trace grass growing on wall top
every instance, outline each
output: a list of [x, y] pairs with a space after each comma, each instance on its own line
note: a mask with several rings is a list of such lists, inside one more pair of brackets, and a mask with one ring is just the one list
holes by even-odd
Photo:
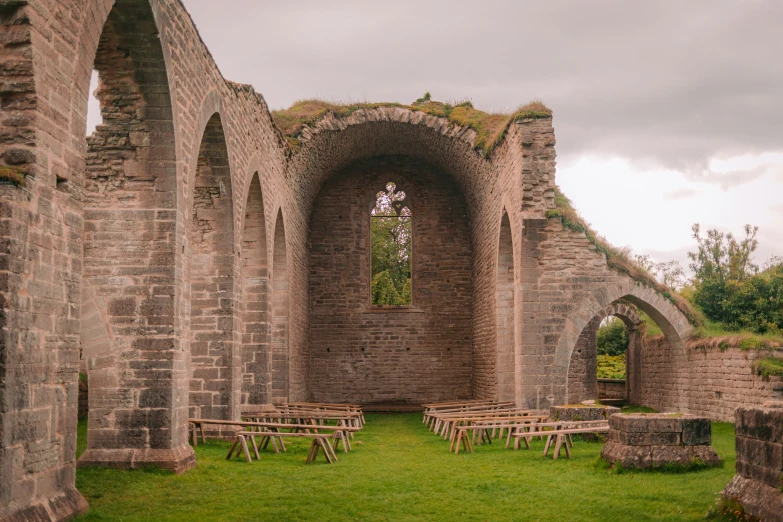
[[477, 135], [475, 146], [487, 157], [504, 139], [509, 126], [514, 122], [526, 119], [542, 119], [551, 118], [553, 112], [540, 101], [534, 101], [520, 107], [512, 114], [488, 113], [475, 109], [470, 101], [447, 103], [432, 100], [427, 92], [424, 97], [409, 105], [394, 102], [338, 104], [316, 99], [301, 100], [286, 109], [272, 111], [273, 120], [294, 151], [298, 150], [301, 145], [299, 139], [304, 127], [312, 127], [329, 113], [339, 118], [344, 118], [359, 110], [387, 107], [408, 109], [447, 119], [450, 123], [473, 129]]
[[698, 326], [703, 323], [702, 314], [698, 311], [684, 298], [671, 289], [662, 285], [646, 270], [631, 259], [630, 250], [618, 248], [612, 245], [602, 236], [596, 233], [574, 208], [571, 202], [556, 185], [554, 201], [556, 208], [548, 210], [545, 214], [547, 218], [560, 218], [564, 227], [575, 232], [584, 233], [587, 238], [598, 250], [606, 255], [608, 266], [626, 274], [634, 280], [652, 288], [665, 297], [681, 311], [692, 325]]
[[327, 466], [320, 457], [314, 465], [304, 465], [308, 443], [299, 441], [286, 442], [289, 452], [277, 455], [265, 450], [260, 461], [224, 460], [230, 443], [212, 440], [196, 448], [197, 468], [178, 476], [158, 471], [95, 469], [77, 469], [77, 486], [90, 503], [90, 511], [78, 520], [202, 520], [363, 520], [457, 520], [464, 521], [509, 520], [566, 520], [570, 521], [619, 520], [667, 520], [700, 521], [734, 474], [735, 455], [733, 426], [722, 423], [713, 423], [713, 445], [725, 463], [725, 467], [680, 474], [626, 472], [619, 474], [595, 466], [602, 443], [575, 441], [571, 460], [564, 457], [555, 461], [543, 456], [543, 442], [535, 441], [531, 450], [508, 451], [502, 442], [478, 446], [473, 454], [454, 455], [448, 451], [449, 443], [429, 432], [421, 422], [421, 414], [367, 414], [368, 426], [356, 436], [352, 453], [339, 453], [339, 462]]

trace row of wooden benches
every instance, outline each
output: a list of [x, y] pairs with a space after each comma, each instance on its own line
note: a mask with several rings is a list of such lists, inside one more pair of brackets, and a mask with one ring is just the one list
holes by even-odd
[[[256, 412], [245, 412], [239, 421], [193, 418], [189, 419], [193, 445], [197, 446], [200, 432], [202, 442], [206, 441], [205, 426], [214, 425], [235, 428], [234, 439], [226, 459], [243, 454], [247, 461], [252, 463], [252, 456], [260, 460], [259, 449], [265, 449], [271, 444], [275, 454], [286, 450], [284, 438], [308, 438], [312, 440], [306, 463], [314, 462], [321, 450], [329, 464], [337, 460], [336, 450], [342, 442], [344, 452], [351, 450], [350, 440], [355, 432], [361, 430], [364, 424], [364, 416], [360, 406], [354, 405], [319, 403], [290, 403], [276, 408], [266, 408]], [[332, 421], [336, 424], [325, 424]]]
[[536, 415], [533, 411], [516, 408], [511, 402], [484, 401], [480, 400], [428, 404], [424, 405], [425, 409], [423, 422], [435, 433], [450, 441], [450, 450], [458, 454], [461, 448], [472, 453], [475, 445], [483, 442], [492, 443], [492, 439], [506, 437], [506, 449], [510, 446], [511, 439], [514, 439], [514, 450], [518, 450], [522, 442], [529, 449], [531, 439], [537, 437], [541, 439], [546, 438], [544, 453], [545, 457], [553, 448], [553, 459], [557, 460], [563, 448], [567, 457], [571, 457], [569, 446], [573, 446], [572, 435], [606, 433], [609, 429], [607, 420], [590, 421], [550, 421], [546, 415]]

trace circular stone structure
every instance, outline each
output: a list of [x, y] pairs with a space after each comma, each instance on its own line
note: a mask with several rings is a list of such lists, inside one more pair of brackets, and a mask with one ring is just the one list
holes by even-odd
[[711, 466], [719, 465], [721, 460], [711, 445], [711, 422], [709, 418], [679, 413], [637, 413], [633, 414], [615, 414], [609, 418], [610, 430], [608, 440], [601, 453], [602, 458], [614, 466], [621, 464], [623, 468], [643, 469], [661, 467], [667, 465], [691, 466], [695, 464]]

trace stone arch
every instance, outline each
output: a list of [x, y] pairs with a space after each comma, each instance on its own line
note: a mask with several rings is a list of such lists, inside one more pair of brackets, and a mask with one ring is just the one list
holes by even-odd
[[504, 207], [500, 223], [497, 255], [495, 301], [497, 357], [496, 361], [497, 399], [503, 401], [515, 400], [516, 395], [516, 367], [517, 351], [516, 347], [515, 286], [515, 273], [513, 236], [508, 213]]
[[[572, 404], [588, 399], [594, 400], [598, 398], [597, 359], [597, 332], [604, 319], [611, 316], [618, 317], [624, 324], [629, 334], [629, 343], [627, 354], [633, 355], [638, 349], [636, 332], [641, 320], [635, 306], [622, 300], [612, 303], [603, 309], [588, 323], [579, 336], [569, 362], [567, 386], [567, 403]], [[633, 366], [632, 361], [633, 357], [627, 357], [627, 368], [630, 373]], [[628, 379], [629, 386], [632, 379]], [[626, 397], [630, 396], [626, 392]]]
[[[311, 208], [323, 185], [331, 176], [352, 164], [375, 157], [388, 156], [406, 156], [426, 161], [454, 178], [469, 204], [480, 199], [482, 173], [489, 175], [493, 168], [494, 160], [488, 160], [475, 149], [476, 133], [472, 129], [454, 124], [445, 119], [399, 107], [382, 107], [371, 109], [360, 109], [345, 117], [337, 117], [329, 113], [301, 136], [301, 149], [287, 165], [287, 176], [298, 184], [298, 190], [307, 207]], [[442, 154], [435, 151], [449, 151]]]
[[[105, 309], [104, 322], [111, 341], [90, 364], [90, 403], [88, 449], [79, 460], [81, 464], [132, 467], [154, 461], [162, 467], [181, 471], [194, 465], [193, 451], [186, 444], [184, 403], [180, 414], [175, 403], [176, 369], [182, 362], [177, 348], [176, 281], [177, 212], [175, 128], [166, 57], [157, 24], [156, 9], [148, 0], [121, 0], [96, 4], [81, 36], [71, 99], [71, 130], [83, 136], [72, 135], [73, 168], [62, 181], [58, 174], [57, 187], [71, 183], [84, 189], [83, 293], [91, 296], [98, 309]], [[103, 122], [88, 140], [83, 139], [89, 78], [94, 67], [101, 81], [96, 95], [100, 102]], [[150, 422], [152, 410], [169, 409], [171, 414]], [[90, 321], [91, 306], [82, 310], [81, 321]], [[78, 166], [82, 151], [87, 151], [84, 172]], [[136, 353], [135, 358], [120, 354]], [[102, 30], [96, 21], [104, 20]]]
[[190, 300], [190, 340], [191, 369], [189, 414], [194, 417], [231, 420], [237, 418], [240, 399], [240, 365], [234, 344], [234, 313], [236, 308], [234, 281], [234, 229], [231, 172], [225, 133], [220, 114], [216, 112], [207, 120], [199, 147], [193, 187], [193, 201], [191, 217]]
[[242, 403], [255, 405], [269, 403], [270, 363], [268, 356], [270, 339], [269, 271], [267, 261], [266, 221], [264, 211], [263, 194], [259, 175], [256, 171], [249, 182], [242, 224], [242, 248], [241, 252], [242, 274], [242, 362], [243, 368]]
[[621, 299], [630, 303], [651, 317], [662, 330], [672, 348], [677, 351], [684, 351], [684, 342], [691, 335], [693, 328], [684, 314], [664, 296], [653, 289], [635, 281], [628, 276], [620, 276], [616, 283], [597, 288], [586, 298], [574, 308], [567, 318], [554, 357], [550, 385], [551, 395], [553, 404], [561, 404], [567, 401], [567, 380], [569, 363], [575, 346], [584, 328], [607, 306]]
[[282, 208], [277, 211], [273, 240], [272, 299], [271, 366], [271, 402], [276, 403], [288, 401], [289, 388], [290, 344], [289, 321], [290, 312], [287, 241]]

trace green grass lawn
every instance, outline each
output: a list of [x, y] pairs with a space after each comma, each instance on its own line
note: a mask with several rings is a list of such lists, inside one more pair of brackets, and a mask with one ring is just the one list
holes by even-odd
[[[713, 423], [713, 445], [725, 462], [722, 468], [677, 474], [654, 472], [613, 472], [596, 465], [601, 443], [575, 441], [572, 460], [562, 458], [557, 461], [542, 456], [543, 443], [535, 441], [532, 450], [511, 451], [498, 444], [478, 446], [475, 454], [449, 454], [449, 443], [427, 431], [419, 414], [367, 414], [367, 427], [357, 435], [351, 454], [339, 453], [339, 462], [328, 466], [321, 455], [315, 465], [305, 465], [307, 441], [291, 442], [287, 454], [263, 453], [261, 461], [225, 460], [229, 443], [213, 441], [196, 448], [198, 468], [178, 476], [158, 471], [125, 471], [102, 469], [78, 469], [76, 483], [90, 504], [90, 511], [78, 520], [316, 520], [320, 522], [336, 520], [550, 520], [554, 521], [599, 520], [701, 520], [734, 473], [735, 460], [733, 424]], [[80, 424], [79, 452], [84, 450], [85, 424]]]

